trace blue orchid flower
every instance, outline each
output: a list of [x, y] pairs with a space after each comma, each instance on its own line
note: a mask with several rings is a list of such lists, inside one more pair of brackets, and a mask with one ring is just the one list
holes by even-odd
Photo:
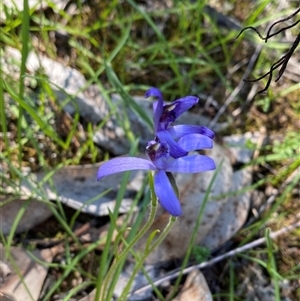
[[145, 159], [133, 157], [123, 157], [115, 158], [104, 163], [99, 169], [97, 175], [97, 180], [110, 175], [126, 171], [139, 170], [145, 170], [154, 171], [154, 188], [157, 198], [164, 209], [174, 216], [178, 216], [182, 214], [180, 203], [172, 185], [176, 186], [175, 181], [169, 182], [172, 176], [171, 172], [191, 173], [195, 173], [213, 170], [216, 168], [213, 159], [203, 155], [187, 155], [191, 151], [205, 149], [209, 149], [213, 147], [214, 132], [205, 127], [188, 125], [173, 125], [174, 121], [182, 114], [198, 102], [198, 98], [193, 96], [187, 96], [177, 100], [170, 104], [164, 104], [163, 98], [159, 89], [155, 88], [150, 88], [145, 95], [147, 97], [156, 97], [158, 100], [153, 104], [154, 116], [154, 140], [148, 142], [146, 150], [149, 160]]
[[[178, 216], [182, 214], [180, 203], [169, 179], [168, 173], [174, 172], [187, 173], [197, 173], [215, 169], [215, 162], [210, 158], [203, 155], [193, 155], [177, 158], [173, 158], [170, 153], [170, 146], [164, 142], [158, 142], [153, 140], [153, 141], [148, 142], [146, 149], [149, 160], [135, 157], [121, 157], [112, 159], [104, 163], [99, 169], [97, 175], [97, 180], [116, 173], [135, 170], [147, 170], [155, 172], [154, 181], [154, 188], [157, 198], [164, 209], [174, 216]], [[179, 146], [189, 149], [212, 148], [212, 140], [208, 137], [204, 136], [204, 139], [199, 139], [198, 134], [191, 134], [183, 136], [178, 142]]]

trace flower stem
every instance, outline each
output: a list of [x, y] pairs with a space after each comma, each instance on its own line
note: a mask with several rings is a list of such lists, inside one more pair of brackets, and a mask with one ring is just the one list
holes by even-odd
[[[118, 266], [122, 261], [128, 254], [132, 249], [135, 244], [141, 239], [143, 235], [145, 235], [148, 230], [151, 226], [152, 225], [155, 218], [157, 207], [158, 202], [154, 191], [153, 179], [150, 175], [149, 180], [149, 184], [151, 192], [151, 207], [149, 217], [147, 221], [141, 229], [133, 239], [126, 247], [118, 256], [119, 257], [115, 258], [103, 282], [103, 284], [101, 288], [100, 296], [99, 300], [106, 300], [104, 299], [110, 300], [113, 292], [108, 291], [108, 287], [114, 274], [118, 267]], [[107, 295], [105, 297], [105, 295], [107, 291]], [[103, 298], [106, 297], [105, 299]]]
[[165, 238], [171, 229], [177, 218], [173, 216], [170, 216], [169, 221], [162, 233], [150, 247], [146, 247], [145, 251], [143, 255], [135, 267], [127, 284], [119, 300], [120, 301], [127, 300], [128, 295], [131, 287], [134, 280], [135, 276], [142, 267], [143, 264], [148, 256]]

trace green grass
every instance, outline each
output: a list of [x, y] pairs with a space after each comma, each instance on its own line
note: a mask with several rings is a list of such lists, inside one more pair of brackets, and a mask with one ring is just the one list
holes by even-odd
[[[84, 282], [76, 288], [68, 287], [64, 300], [68, 300], [80, 291], [92, 286], [97, 288], [96, 297], [103, 293], [102, 283], [107, 281], [108, 295], [102, 300], [109, 300], [113, 290], [106, 275], [113, 272], [112, 283], [116, 281], [126, 258], [135, 242], [134, 235], [140, 229], [144, 214], [148, 214], [149, 195], [143, 196], [143, 190], [136, 197], [136, 203], [144, 198], [142, 212], [125, 237], [134, 212], [129, 212], [122, 227], [115, 225], [120, 205], [126, 191], [128, 174], [124, 175], [117, 197], [116, 207], [110, 216], [111, 222], [105, 238], [91, 243], [88, 247], [84, 247], [73, 232], [73, 227], [81, 214], [79, 210], [69, 217], [65, 207], [59, 202], [49, 203], [43, 187], [43, 182], [53, 186], [52, 175], [63, 166], [99, 162], [108, 158], [112, 155], [98, 148], [93, 141], [93, 134], [104, 126], [110, 117], [116, 117], [118, 124], [124, 131], [132, 155], [137, 154], [138, 140], [124, 109], [123, 116], [118, 115], [117, 106], [128, 107], [151, 129], [153, 120], [133, 99], [132, 95], [142, 95], [151, 85], [160, 88], [166, 100], [172, 100], [185, 95], [202, 93], [217, 100], [217, 104], [204, 108], [205, 100], [194, 111], [213, 118], [243, 77], [246, 67], [245, 63], [228, 78], [229, 71], [246, 57], [250, 58], [257, 43], [262, 43], [254, 33], [247, 32], [236, 40], [237, 30], [220, 27], [208, 13], [203, 11], [205, 1], [174, 1], [174, 6], [155, 11], [147, 10], [136, 1], [100, 1], [91, 9], [87, 3], [75, 2], [77, 6], [76, 12], [72, 15], [56, 7], [50, 0], [46, 2], [52, 9], [36, 11], [28, 9], [28, 1], [24, 0], [24, 11], [6, 11], [6, 19], [0, 28], [1, 59], [5, 59], [6, 47], [18, 49], [21, 55], [21, 61], [8, 60], [8, 67], [1, 62], [0, 107], [0, 160], [5, 172], [1, 176], [2, 185], [0, 192], [9, 203], [20, 196], [19, 184], [28, 179], [24, 174], [24, 166], [32, 171], [43, 170], [47, 173], [42, 183], [30, 182], [33, 197], [48, 205], [64, 239], [66, 264], [55, 263], [43, 263], [60, 275], [41, 300], [45, 301], [52, 300], [54, 295], [63, 292], [62, 286], [76, 270], [83, 274]], [[288, 78], [272, 86], [266, 94], [257, 96], [233, 121], [230, 127], [219, 135], [261, 130], [263, 125], [269, 135], [280, 134], [284, 140], [273, 140], [259, 149], [260, 153], [249, 165], [255, 167], [254, 184], [244, 190], [274, 188], [279, 192], [270, 208], [254, 223], [240, 232], [238, 236], [242, 245], [258, 236], [266, 235], [267, 243], [263, 251], [267, 259], [264, 263], [257, 251], [242, 255], [244, 260], [257, 262], [265, 270], [274, 288], [276, 300], [281, 300], [280, 281], [284, 279], [295, 279], [300, 266], [291, 267], [288, 272], [281, 271], [280, 264], [274, 244], [268, 237], [267, 225], [277, 228], [291, 222], [293, 210], [299, 210], [299, 206], [295, 205], [300, 178], [295, 173], [300, 164], [299, 157], [299, 136], [296, 121], [299, 116], [299, 84]], [[107, 118], [98, 124], [88, 121], [82, 121], [78, 110], [71, 118], [71, 124], [65, 135], [61, 135], [57, 117], [63, 115], [63, 105], [74, 102], [75, 95], [66, 94], [62, 104], [57, 98], [52, 84], [41, 69], [35, 74], [29, 74], [25, 63], [31, 51], [47, 56], [79, 70], [86, 77], [86, 88], [93, 84], [99, 88], [109, 108]], [[276, 12], [276, 4], [269, 0], [261, 0], [251, 4], [245, 12], [238, 1], [229, 1], [232, 7], [227, 14], [242, 16], [242, 26], [254, 26], [264, 33], [269, 23], [285, 16], [295, 10], [291, 7]], [[265, 72], [285, 51], [287, 45], [281, 43], [278, 38], [265, 43], [250, 78], [254, 78]], [[225, 282], [220, 283], [222, 300], [243, 300], [235, 292], [240, 280], [235, 265], [239, 259], [228, 260], [229, 267]], [[5, 236], [0, 230], [0, 240], [4, 245], [8, 256], [10, 248], [15, 245], [24, 245], [26, 233], [22, 236], [15, 232], [30, 200], [27, 200], [19, 210], [9, 234]], [[234, 98], [220, 118], [221, 122], [230, 120], [231, 113], [242, 106], [252, 84], [246, 84], [244, 90]], [[82, 266], [85, 258], [95, 253], [98, 245], [105, 243], [95, 262], [98, 268], [93, 274], [86, 272]], [[109, 272], [116, 253], [110, 251], [120, 247], [125, 250], [114, 270]], [[56, 31], [61, 31], [66, 38], [62, 46], [56, 45], [53, 36]], [[193, 248], [193, 235], [188, 252], [181, 265], [182, 270], [189, 263]], [[130, 253], [138, 262], [136, 270], [141, 267], [145, 254]], [[114, 104], [110, 96], [114, 93], [120, 94], [121, 100], [119, 104]], [[151, 251], [157, 235], [150, 236], [147, 253]], [[174, 286], [173, 296], [178, 292], [182, 280], [180, 276]], [[158, 300], [168, 300], [163, 293], [156, 289]], [[204, 206], [200, 212], [194, 234], [199, 228]], [[287, 116], [283, 123], [278, 122], [283, 110]], [[6, 186], [13, 186], [13, 193], [6, 195]], [[113, 235], [116, 230], [119, 234], [117, 241], [113, 242]], [[259, 83], [258, 90], [264, 88], [265, 80]], [[123, 293], [121, 300], [126, 300], [127, 292]], [[274, 213], [281, 217], [275, 222]], [[71, 250], [75, 244], [77, 252]], [[284, 248], [283, 243], [276, 248]]]

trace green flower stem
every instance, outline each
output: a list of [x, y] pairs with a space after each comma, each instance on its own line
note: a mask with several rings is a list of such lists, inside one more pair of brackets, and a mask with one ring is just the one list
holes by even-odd
[[[117, 270], [118, 266], [131, 250], [132, 248], [146, 233], [153, 223], [155, 218], [157, 207], [157, 199], [154, 192], [153, 181], [153, 179], [151, 184], [151, 178], [150, 181], [150, 185], [152, 197], [151, 198], [151, 205], [150, 214], [148, 220], [142, 228], [133, 239], [129, 244], [119, 255], [114, 261], [111, 266], [104, 280], [103, 285], [102, 287], [101, 285], [100, 299], [98, 300], [106, 300], [104, 299], [109, 283], [110, 283], [115, 271]], [[109, 291], [107, 297], [111, 294]], [[110, 298], [107, 299], [110, 300]]]
[[134, 280], [135, 276], [142, 267], [145, 261], [148, 256], [165, 238], [171, 229], [177, 219], [176, 217], [172, 216], [170, 216], [169, 221], [162, 233], [150, 247], [146, 248], [144, 253], [140, 260], [135, 267], [127, 284], [119, 300], [120, 301], [126, 301], [131, 287]]

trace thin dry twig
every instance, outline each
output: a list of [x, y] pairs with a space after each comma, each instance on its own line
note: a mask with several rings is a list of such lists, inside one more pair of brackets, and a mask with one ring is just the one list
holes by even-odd
[[[157, 286], [166, 281], [169, 281], [177, 277], [181, 274], [185, 275], [192, 271], [196, 269], [202, 269], [212, 265], [225, 259], [236, 255], [245, 251], [256, 247], [265, 243], [267, 238], [262, 237], [247, 244], [241, 247], [239, 247], [226, 253], [216, 257], [208, 261], [201, 263], [197, 265], [191, 266], [181, 271], [179, 270], [175, 271], [156, 280], [151, 284], [146, 285], [134, 291], [133, 291], [131, 295], [141, 293], [149, 289], [153, 286]], [[270, 232], [270, 239], [274, 239], [299, 227], [300, 227], [300, 221], [296, 223], [286, 227], [284, 227], [279, 230], [275, 232]]]
[[284, 31], [293, 27], [299, 23], [300, 21], [300, 20], [299, 20], [292, 24], [288, 26], [282, 28], [275, 32], [271, 34], [272, 29], [278, 24], [289, 20], [290, 19], [294, 17], [300, 12], [300, 8], [293, 13], [287, 17], [279, 20], [275, 22], [272, 24], [267, 32], [267, 33], [266, 37], [263, 37], [258, 30], [254, 27], [250, 26], [243, 28], [235, 39], [236, 39], [246, 30], [251, 29], [255, 31], [262, 40], [265, 40], [266, 43], [268, 39]]
[[[264, 88], [257, 93], [262, 93], [268, 90], [272, 80], [273, 76], [273, 72], [280, 67], [277, 78], [275, 80], [276, 83], [282, 76], [286, 68], [289, 61], [300, 43], [300, 32], [296, 37], [290, 48], [288, 52], [284, 55], [277, 61], [271, 65], [270, 71], [269, 71], [258, 78], [252, 80], [250, 79], [244, 79], [244, 81], [252, 82], [256, 82], [268, 76], [268, 81]], [[259, 31], [255, 28], [251, 26], [246, 27], [240, 31], [236, 39], [245, 31], [249, 29], [255, 31], [259, 37], [267, 43], [268, 39], [279, 34], [280, 33], [285, 31], [296, 26], [296, 25], [300, 23], [300, 20], [298, 20], [292, 24], [284, 27], [272, 33], [271, 32], [276, 25], [289, 20], [294, 17], [300, 12], [300, 8], [293, 13], [285, 18], [279, 20], [273, 23], [270, 27], [265, 37], [263, 37]]]

